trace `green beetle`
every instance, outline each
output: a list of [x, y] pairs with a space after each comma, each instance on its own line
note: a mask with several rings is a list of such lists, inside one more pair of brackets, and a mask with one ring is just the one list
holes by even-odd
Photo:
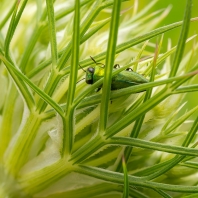
[[[149, 81], [143, 76], [142, 75], [135, 72], [130, 68], [125, 69], [127, 70], [122, 71], [116, 75], [115, 75], [112, 77], [111, 90], [115, 90], [132, 86], [138, 85], [144, 83], [148, 83]], [[87, 68], [86, 73], [86, 83], [89, 84], [93, 84], [104, 76], [104, 65], [101, 63], [97, 63], [91, 56], [91, 59], [95, 62], [96, 66]], [[115, 66], [114, 64], [114, 70], [119, 68], [120, 67], [117, 63]], [[97, 91], [99, 91], [102, 87], [103, 86], [99, 87]], [[101, 66], [99, 66], [99, 64], [103, 65], [103, 67]]]

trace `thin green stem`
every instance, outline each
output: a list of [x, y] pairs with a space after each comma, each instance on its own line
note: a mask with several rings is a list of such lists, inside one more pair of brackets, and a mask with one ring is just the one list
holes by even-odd
[[[183, 22], [181, 21], [182, 22], [178, 22], [165, 26], [152, 31], [141, 36], [128, 41], [122, 44], [119, 44], [116, 48], [116, 54], [117, 54], [135, 45], [147, 40], [163, 33], [171, 30], [175, 28], [177, 28], [181, 26]], [[51, 60], [49, 59], [40, 64], [39, 66], [32, 71], [31, 70], [30, 74], [27, 76], [32, 77], [39, 72], [46, 68], [51, 62]], [[93, 57], [96, 61], [97, 62], [98, 62], [105, 59], [106, 55], [106, 51], [105, 51]], [[90, 58], [78, 63], [83, 67], [85, 67], [91, 64], [92, 63], [92, 59], [91, 61]], [[63, 69], [63, 75], [67, 75], [70, 71], [70, 67], [69, 66]], [[192, 17], [191, 22], [194, 22], [198, 20], [198, 18], [193, 18]], [[59, 52], [58, 55], [60, 55], [64, 53], [63, 51]]]
[[181, 61], [182, 57], [185, 47], [185, 43], [187, 38], [188, 32], [190, 25], [191, 10], [192, 4], [192, 0], [187, 0], [185, 13], [182, 28], [181, 33], [179, 39], [179, 41], [177, 47], [175, 56], [173, 61], [173, 65], [169, 76], [172, 77], [174, 77], [176, 75], [179, 65]]
[[[143, 180], [142, 178], [131, 176], [129, 174], [129, 185], [135, 186], [139, 186], [149, 188], [155, 188], [163, 190], [166, 190], [174, 192], [180, 192], [191, 193], [198, 192], [198, 188], [197, 186], [175, 185], [165, 184]], [[120, 173], [110, 171], [99, 168], [90, 167], [88, 166], [79, 165], [78, 167], [75, 171], [80, 173], [94, 177], [100, 179], [110, 182], [121, 184], [123, 184], [124, 180], [124, 175]]]
[[[145, 117], [145, 114], [144, 114], [139, 118], [137, 119], [133, 128], [130, 134], [130, 138], [131, 137], [135, 138], [138, 137], [140, 131]], [[153, 82], [155, 77], [155, 68], [157, 63], [157, 59], [159, 54], [160, 49], [158, 49], [161, 47], [162, 43], [163, 37], [162, 35], [161, 40], [159, 46], [161, 46], [159, 48], [158, 46], [157, 44], [156, 47], [153, 61], [152, 66], [152, 70], [150, 80], [150, 82]], [[131, 155], [133, 148], [131, 147], [127, 147], [124, 152], [125, 158], [127, 163]], [[147, 90], [145, 95], [144, 102], [145, 102], [150, 99], [152, 92], [152, 88], [151, 88]], [[120, 164], [118, 164], [117, 170], [121, 171], [119, 170], [121, 170], [120, 166], [121, 168], [121, 161]]]
[[[96, 18], [99, 13], [99, 12], [105, 7], [101, 6], [102, 0], [97, 0], [94, 5], [88, 16], [86, 18], [80, 27], [79, 32], [80, 30], [80, 39], [82, 38], [92, 23], [95, 18]], [[59, 61], [58, 64], [57, 68], [60, 70], [62, 70], [63, 69], [71, 54], [72, 44], [70, 41], [67, 45], [67, 47], [65, 48]], [[111, 3], [112, 5], [112, 2]]]
[[72, 149], [73, 142], [74, 128], [74, 109], [75, 107], [73, 106], [74, 98], [76, 87], [78, 68], [79, 58], [80, 38], [80, 2], [81, 1], [77, 0], [75, 2], [75, 7], [74, 22], [73, 26], [72, 49], [71, 68], [71, 70], [69, 78], [69, 86], [67, 96], [66, 116], [66, 129], [63, 140], [63, 153], [66, 154], [70, 154]]
[[114, 2], [113, 9], [112, 18], [110, 26], [109, 40], [108, 43], [106, 58], [105, 72], [104, 75], [103, 88], [101, 102], [100, 114], [99, 129], [99, 133], [104, 133], [105, 130], [107, 125], [108, 117], [108, 109], [110, 93], [111, 85], [112, 72], [113, 68], [115, 55], [118, 31], [120, 14], [121, 2], [123, 1], [119, 0], [115, 0]]
[[[137, 37], [132, 39], [128, 41], [118, 45], [116, 49], [116, 54], [117, 54], [135, 45], [150, 39], [156, 36], [171, 30], [180, 27], [183, 23], [183, 21], [179, 21], [181, 22], [178, 22], [162, 27], [156, 29], [151, 31], [150, 32]], [[106, 55], [106, 52], [103, 52], [93, 57], [96, 61], [97, 62], [98, 62], [105, 59]], [[194, 22], [198, 20], [198, 16], [197, 18], [193, 18], [192, 17], [191, 22]]]
[[[13, 71], [21, 81], [21, 82], [25, 82], [40, 96], [45, 102], [51, 106], [57, 111], [60, 116], [64, 118], [63, 111], [57, 103], [55, 102], [46, 94], [34, 84], [23, 74], [10, 63], [5, 59], [1, 56], [0, 55], [0, 59], [2, 59], [6, 64], [4, 65], [9, 65], [6, 67], [12, 69], [12, 73]], [[28, 95], [29, 96], [23, 98], [27, 99], [29, 102], [30, 100], [30, 96]], [[26, 90], [23, 92], [25, 93], [28, 91]], [[33, 104], [29, 106], [31, 107], [35, 105], [33, 105]]]
[[[73, 4], [72, 6], [66, 9], [64, 9], [59, 13], [56, 14], [55, 19], [57, 21], [70, 13], [74, 11], [75, 7]], [[93, 1], [95, 0], [84, 0], [80, 2], [80, 7], [81, 7], [87, 4], [88, 3], [92, 2]]]
[[52, 67], [55, 68], [57, 64], [58, 57], [57, 52], [57, 47], [56, 34], [55, 19], [54, 15], [53, 0], [46, 0], [47, 9], [49, 25], [48, 25], [50, 32], [51, 49], [52, 61]]
[[33, 140], [35, 139], [36, 133], [37, 132], [41, 122], [41, 119], [37, 118], [34, 114], [30, 114], [26, 119], [26, 121], [21, 130], [17, 138], [12, 143], [7, 153], [6, 152], [6, 157], [4, 161], [5, 166], [8, 172], [15, 176], [19, 173], [20, 168], [24, 165], [28, 158], [28, 155], [30, 151]]
[[[0, 58], [4, 63], [9, 73], [13, 79], [21, 93], [27, 106], [29, 110], [33, 109], [35, 105], [35, 102], [32, 94], [28, 89], [25, 83], [19, 76], [17, 73], [19, 73], [20, 73], [18, 69], [16, 69], [16, 67], [10, 63], [3, 55], [1, 51], [0, 53]], [[17, 72], [16, 74], [15, 71]]]
[[124, 156], [122, 158], [122, 163], [124, 175], [124, 190], [122, 198], [128, 198], [129, 196], [129, 189], [128, 174], [127, 169]]
[[10, 6], [10, 9], [4, 18], [1, 22], [0, 25], [0, 29], [4, 28], [3, 27], [6, 23], [14, 11], [16, 4], [17, 1], [18, 3], [18, 0], [15, 0], [15, 1], [12, 6], [11, 8]]
[[12, 131], [13, 125], [11, 121], [13, 121], [14, 110], [13, 106], [14, 107], [16, 103], [17, 93], [17, 91], [14, 84], [13, 83], [7, 91], [8, 94], [6, 98], [6, 102], [4, 104], [4, 110], [2, 115], [2, 119], [0, 127], [0, 161], [4, 160], [3, 159], [3, 157], [10, 141], [12, 137]]
[[61, 159], [48, 166], [43, 169], [40, 169], [26, 174], [22, 174], [18, 181], [22, 189], [26, 192], [31, 195], [35, 194], [41, 191], [49, 186], [54, 183], [65, 175], [73, 171], [73, 167], [72, 167], [71, 163], [66, 162], [66, 160], [65, 159]]
[[198, 156], [198, 152], [197, 154], [198, 149], [190, 148], [185, 148], [185, 146], [179, 147], [181, 146], [166, 145], [168, 144], [159, 143], [143, 140], [137, 138], [121, 137], [112, 137], [106, 142], [109, 144], [118, 145], [122, 145], [138, 147], [143, 148], [151, 149], [166, 152], [173, 153], [183, 155], [189, 155]]
[[174, 92], [175, 94], [184, 93], [190, 92], [194, 92], [198, 91], [198, 84], [193, 85], [184, 86], [177, 88]]
[[120, 130], [124, 128], [137, 119], [144, 113], [148, 112], [154, 106], [155, 106], [165, 99], [167, 97], [170, 95], [170, 90], [169, 92], [167, 88], [165, 88], [162, 90], [157, 94], [150, 99], [148, 100], [133, 111], [129, 113], [124, 117], [117, 122], [111, 126], [107, 128], [106, 132], [106, 136], [107, 138], [111, 137], [117, 133]]
[[18, 8], [19, 6], [19, 2], [21, 1], [17, 1], [15, 5], [14, 11], [12, 15], [10, 23], [7, 34], [5, 40], [4, 49], [5, 53], [5, 57], [9, 59], [10, 61], [9, 55], [9, 51], [10, 43], [12, 39], [14, 30], [15, 30], [16, 26], [14, 26], [15, 20], [17, 13]]
[[[148, 176], [146, 176], [146, 179], [151, 180], [158, 177], [159, 176], [163, 174], [169, 170], [180, 162], [186, 157], [185, 155], [183, 156], [176, 155], [173, 159], [171, 163], [168, 164], [164, 167], [158, 171], [157, 171], [153, 173]], [[198, 129], [198, 116], [194, 121], [193, 125], [192, 125], [191, 129], [187, 135], [182, 145], [184, 147], [188, 147], [191, 142], [196, 133], [197, 133]]]

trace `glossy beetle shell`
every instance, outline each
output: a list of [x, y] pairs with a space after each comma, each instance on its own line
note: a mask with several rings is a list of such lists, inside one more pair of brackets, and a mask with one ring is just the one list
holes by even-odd
[[[111, 90], [115, 90], [132, 86], [144, 83], [148, 83], [149, 81], [143, 76], [133, 71], [127, 70], [125, 70], [119, 73], [120, 74], [115, 75], [112, 77]], [[86, 72], [86, 82], [89, 84], [93, 84], [104, 76], [104, 67], [99, 66], [95, 66], [94, 68], [94, 72], [93, 74], [92, 69], [88, 68]], [[115, 68], [114, 70], [116, 70]]]

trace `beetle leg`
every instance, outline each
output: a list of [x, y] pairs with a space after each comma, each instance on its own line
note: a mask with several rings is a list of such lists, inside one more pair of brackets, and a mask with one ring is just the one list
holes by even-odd
[[80, 68], [86, 73], [86, 70], [82, 67], [81, 66], [79, 63]]
[[131, 68], [128, 68], [125, 70], [130, 72], [134, 70]]
[[115, 64], [114, 67], [115, 69], [119, 69], [120, 67], [120, 65], [119, 64]]

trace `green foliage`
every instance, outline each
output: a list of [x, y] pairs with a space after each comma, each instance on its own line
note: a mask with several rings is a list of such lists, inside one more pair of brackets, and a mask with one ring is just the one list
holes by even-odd
[[[187, 0], [183, 21], [173, 23], [163, 26], [157, 26], [170, 13], [170, 6], [163, 10], [150, 11], [158, 2], [154, 0], [139, 11], [138, 0], [96, 0], [54, 1], [50, 0], [42, 1], [25, 1], [12, 0], [9, 7], [4, 0], [1, 5], [0, 38], [0, 88], [1, 92], [0, 109], [0, 197], [44, 197], [48, 198], [67, 197], [139, 197], [143, 198], [152, 197], [191, 197], [198, 192], [196, 176], [198, 155], [197, 142], [198, 118], [196, 116], [198, 108], [197, 104], [190, 109], [186, 96], [196, 94], [198, 87], [196, 83], [198, 71], [196, 35], [188, 35], [189, 29], [192, 24], [197, 22], [198, 18], [191, 18], [192, 0]], [[111, 79], [120, 72], [124, 74], [127, 68], [131, 68], [148, 79], [147, 83], [111, 91]], [[92, 85], [87, 85], [83, 79], [85, 74], [82, 68], [93, 67], [97, 66], [89, 56], [105, 65], [104, 76]], [[179, 38], [177, 45], [172, 47], [169, 39], [168, 45], [164, 38], [166, 34], [181, 26]], [[114, 71], [113, 66], [118, 63], [122, 66]], [[190, 50], [185, 51], [185, 46], [192, 46]], [[98, 92], [94, 91], [102, 85], [102, 90]], [[167, 45], [167, 50], [163, 48]]]

